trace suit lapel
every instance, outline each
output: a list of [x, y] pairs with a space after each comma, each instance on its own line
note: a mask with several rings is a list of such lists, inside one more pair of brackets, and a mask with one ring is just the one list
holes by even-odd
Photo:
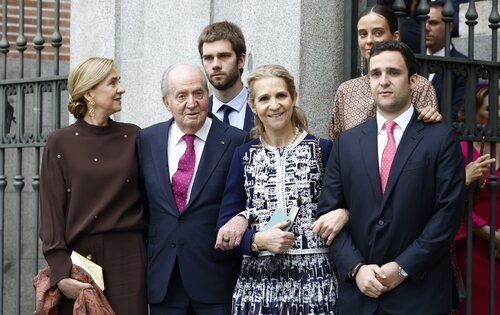
[[402, 171], [408, 160], [423, 136], [420, 132], [424, 127], [424, 123], [420, 121], [417, 121], [418, 112], [415, 111], [406, 129], [398, 146], [390, 171], [386, 188], [382, 202], [382, 209], [393, 191]]
[[254, 115], [249, 105], [247, 103], [245, 106], [246, 110], [245, 115], [243, 131], [244, 130], [248, 132], [253, 128], [254, 124]]
[[220, 161], [221, 158], [229, 147], [231, 140], [226, 134], [225, 132], [229, 127], [216, 119], [212, 119], [212, 123], [197, 170], [193, 184], [188, 204], [187, 204], [184, 212], [189, 210], [191, 203], [196, 200], [197, 196], [210, 179], [213, 172]]
[[212, 113], [213, 105], [213, 96], [212, 94], [209, 98], [208, 103], [208, 112], [211, 113]]
[[167, 122], [161, 125], [160, 134], [156, 137], [152, 138], [150, 150], [151, 150], [151, 155], [155, 157], [155, 167], [157, 171], [159, 186], [160, 184], [159, 190], [161, 193], [165, 193], [165, 199], [168, 205], [167, 209], [174, 213], [178, 215], [177, 205], [176, 205], [172, 190], [170, 179], [169, 169], [168, 164], [168, 139], [169, 135], [170, 127], [173, 122], [173, 118]]
[[377, 124], [376, 119], [371, 119], [365, 126], [362, 130], [362, 136], [359, 140], [359, 143], [364, 163], [372, 189], [372, 192], [375, 198], [376, 203], [380, 204], [382, 197], [380, 182], [380, 177], [378, 163], [377, 135]]

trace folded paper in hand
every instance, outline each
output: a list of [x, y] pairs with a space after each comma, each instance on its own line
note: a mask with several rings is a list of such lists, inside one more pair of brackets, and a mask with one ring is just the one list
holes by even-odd
[[290, 224], [288, 225], [284, 228], [282, 228], [283, 231], [288, 232], [291, 228], [295, 220], [297, 215], [300, 208], [296, 206], [292, 206], [289, 215], [288, 215], [280, 209], [276, 209], [273, 213], [264, 230], [268, 230], [277, 224], [281, 223], [287, 220], [290, 220]]
[[102, 267], [76, 252], [77, 251], [73, 251], [70, 257], [73, 264], [77, 265], [83, 269], [88, 273], [103, 292], [105, 288], [104, 284]]
[[[300, 208], [296, 206], [292, 206], [289, 215], [288, 215], [281, 210], [280, 209], [276, 209], [273, 213], [264, 230], [268, 230], [272, 228], [274, 226], [287, 220], [291, 221], [290, 222], [286, 227], [282, 228], [283, 231], [288, 232], [291, 228], [294, 223], [295, 220]], [[276, 254], [271, 252], [272, 256]]]

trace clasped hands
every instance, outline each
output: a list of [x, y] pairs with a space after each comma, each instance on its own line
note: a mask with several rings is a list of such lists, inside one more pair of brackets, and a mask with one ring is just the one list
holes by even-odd
[[356, 285], [362, 293], [371, 298], [377, 298], [385, 292], [393, 289], [401, 284], [405, 279], [399, 275], [399, 266], [397, 262], [393, 261], [385, 264], [379, 267], [377, 264], [364, 265], [360, 268], [355, 278]]

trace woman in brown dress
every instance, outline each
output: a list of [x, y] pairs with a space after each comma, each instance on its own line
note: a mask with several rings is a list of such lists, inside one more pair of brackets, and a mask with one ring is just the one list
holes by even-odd
[[77, 120], [74, 124], [57, 130], [50, 134], [44, 150], [41, 172], [41, 222], [40, 235], [43, 253], [50, 268], [51, 285], [58, 287], [65, 297], [60, 301], [59, 314], [72, 314], [74, 300], [88, 284], [69, 278], [72, 264], [70, 257], [73, 250], [90, 259], [103, 268], [105, 295], [116, 314], [147, 314], [147, 306], [145, 282], [146, 254], [143, 234], [146, 224], [141, 206], [138, 178], [138, 168], [135, 151], [135, 139], [139, 126], [113, 121], [109, 116], [121, 110], [121, 99], [124, 91], [112, 59], [93, 57], [80, 62], [71, 72], [68, 79], [68, 90], [70, 97], [68, 108]]

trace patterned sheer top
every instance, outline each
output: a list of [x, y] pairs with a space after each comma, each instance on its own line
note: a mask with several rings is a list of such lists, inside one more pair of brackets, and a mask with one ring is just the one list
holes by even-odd
[[[300, 208], [290, 231], [296, 235], [295, 242], [286, 254], [303, 254], [326, 253], [328, 249], [323, 239], [315, 234], [310, 227], [315, 220], [318, 197], [321, 191], [322, 185], [323, 168], [328, 158], [332, 145], [331, 141], [317, 138], [303, 131], [294, 142], [283, 148], [277, 148], [262, 144], [260, 140], [254, 140], [240, 147], [235, 153], [233, 163], [239, 166], [232, 165], [222, 207], [229, 206], [243, 210], [249, 219], [250, 227], [245, 236], [247, 238], [255, 232], [265, 230], [274, 211], [280, 210], [288, 215], [292, 206]], [[241, 248], [242, 252], [249, 254], [251, 248]], [[270, 255], [269, 251], [262, 251], [259, 255]], [[232, 199], [231, 206], [226, 202]], [[229, 180], [233, 176], [234, 180]], [[237, 181], [240, 185], [235, 185]]]
[[[329, 136], [333, 141], [341, 133], [349, 129], [362, 123], [375, 116], [376, 110], [376, 106], [371, 92], [369, 79], [366, 75], [342, 83], [337, 90], [332, 111], [332, 116], [329, 131]], [[435, 91], [432, 83], [422, 76], [417, 75], [417, 81], [415, 87], [411, 91], [411, 101], [419, 112], [424, 108], [430, 106], [438, 110], [438, 104]]]

